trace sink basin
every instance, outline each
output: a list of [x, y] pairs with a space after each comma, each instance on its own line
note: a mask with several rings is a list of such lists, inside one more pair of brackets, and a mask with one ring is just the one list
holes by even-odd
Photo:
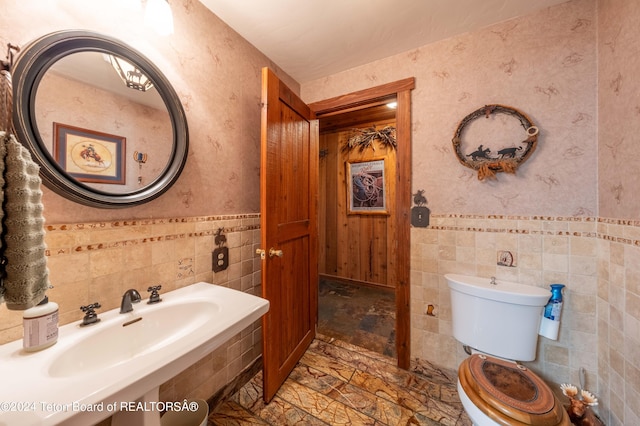
[[80, 321], [60, 327], [58, 343], [40, 352], [30, 353], [23, 351], [21, 340], [0, 346], [0, 402], [14, 403], [13, 410], [0, 409], [0, 425], [81, 425], [94, 424], [114, 414], [113, 424], [159, 424], [159, 411], [147, 410], [143, 413], [126, 413], [126, 404], [143, 401], [157, 401], [159, 386], [196, 362], [250, 325], [268, 311], [269, 303], [264, 299], [231, 289], [207, 283], [197, 283], [180, 289], [162, 294], [162, 303], [148, 305], [145, 300], [133, 306], [133, 312], [122, 314], [116, 309], [99, 314], [100, 323], [80, 328]]
[[208, 322], [213, 321], [219, 313], [218, 305], [212, 301], [202, 302], [180, 303], [165, 306], [158, 305], [158, 309], [148, 310], [142, 314], [134, 312], [123, 315], [122, 321], [113, 322], [88, 336], [72, 346], [60, 352], [50, 365], [48, 372], [51, 377], [62, 377], [86, 374], [89, 372], [111, 367], [152, 351], [160, 350], [164, 347], [180, 339], [182, 335], [203, 326]]

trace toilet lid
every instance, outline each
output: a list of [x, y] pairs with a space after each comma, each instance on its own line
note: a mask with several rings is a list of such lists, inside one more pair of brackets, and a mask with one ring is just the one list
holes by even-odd
[[461, 384], [465, 392], [479, 409], [491, 417], [500, 416], [505, 416], [528, 425], [555, 425], [563, 422], [564, 410], [560, 404], [556, 403], [556, 399], [551, 390], [539, 377], [526, 367], [507, 361], [480, 354], [474, 354], [462, 363], [459, 370], [459, 376]]

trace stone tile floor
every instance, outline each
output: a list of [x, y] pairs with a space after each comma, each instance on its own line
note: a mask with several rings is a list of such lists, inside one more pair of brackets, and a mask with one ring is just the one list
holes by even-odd
[[318, 333], [338, 339], [392, 357], [396, 357], [395, 336], [395, 321], [396, 317], [395, 292], [391, 289], [344, 283], [323, 279], [319, 283]]
[[284, 384], [270, 403], [266, 405], [262, 399], [262, 377], [260, 372], [209, 416], [209, 425], [369, 425], [373, 426], [392, 425], [452, 425], [469, 426], [471, 422], [463, 411], [455, 387], [456, 372], [443, 371], [424, 361], [414, 361], [409, 371], [397, 368], [395, 359], [327, 336], [318, 335]]

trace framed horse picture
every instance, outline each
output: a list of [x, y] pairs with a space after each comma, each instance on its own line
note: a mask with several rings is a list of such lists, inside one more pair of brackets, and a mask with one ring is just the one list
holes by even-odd
[[114, 135], [53, 122], [54, 142], [53, 149], [56, 162], [63, 170], [78, 181], [90, 183], [126, 184], [125, 169], [125, 160], [126, 138], [121, 136]]

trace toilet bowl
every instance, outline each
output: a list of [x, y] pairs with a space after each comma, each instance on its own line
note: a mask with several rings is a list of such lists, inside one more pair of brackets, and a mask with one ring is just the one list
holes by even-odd
[[557, 399], [550, 388], [535, 373], [523, 366], [512, 362], [480, 354], [475, 354], [462, 361], [458, 371], [458, 391], [463, 407], [475, 425], [543, 425], [547, 426], [570, 425], [568, 416], [563, 406]]
[[451, 274], [446, 274], [445, 278], [450, 289], [453, 336], [462, 343], [471, 355], [460, 364], [458, 371], [458, 391], [463, 407], [475, 425], [542, 425], [547, 426], [570, 425], [568, 414], [545, 382], [532, 371], [515, 361], [533, 361], [536, 357], [538, 333], [543, 308], [551, 295], [549, 291], [538, 287], [498, 280]]

